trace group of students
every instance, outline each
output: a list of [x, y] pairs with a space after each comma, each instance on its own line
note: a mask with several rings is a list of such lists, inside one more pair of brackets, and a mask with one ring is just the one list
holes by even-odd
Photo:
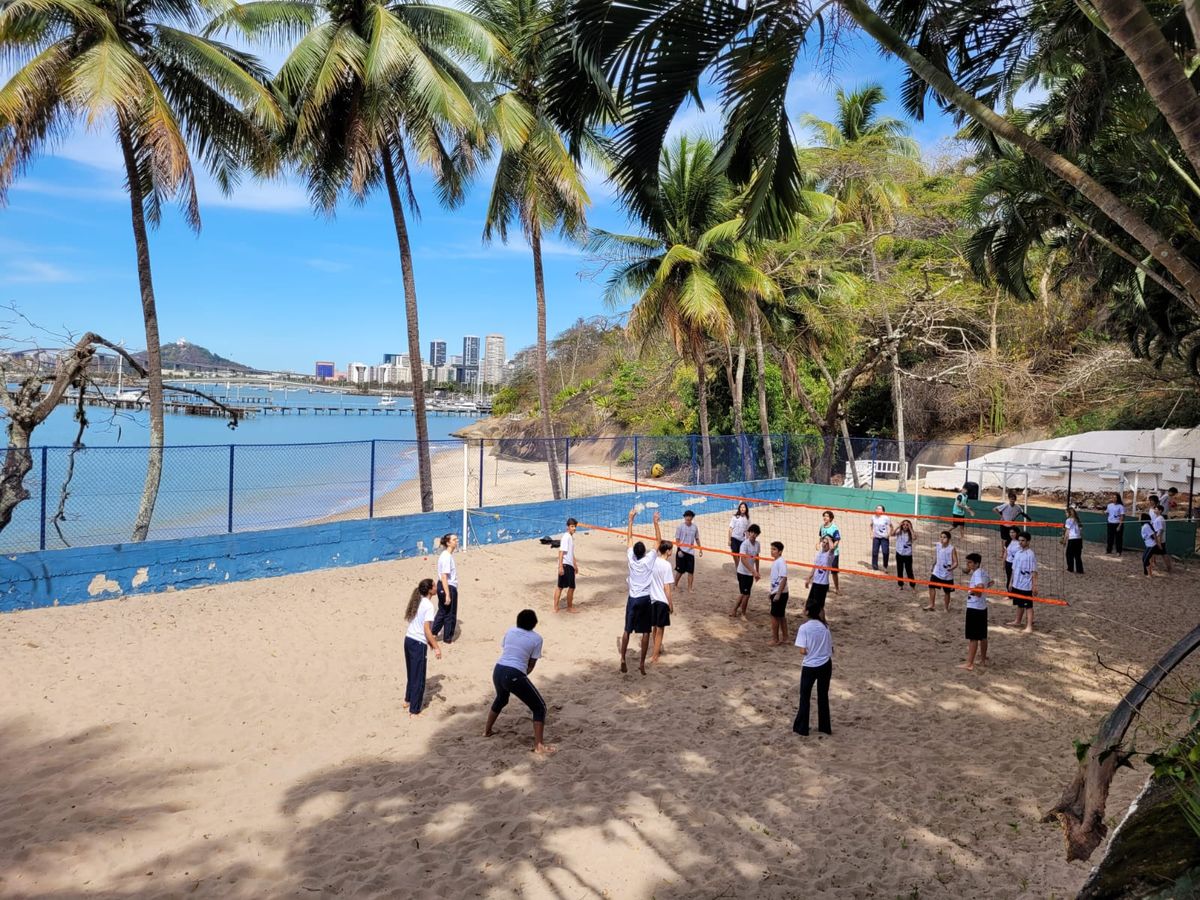
[[[1172, 570], [1171, 558], [1166, 549], [1166, 518], [1174, 503], [1177, 489], [1172, 486], [1161, 499], [1156, 495], [1150, 495], [1148, 509], [1140, 514], [1141, 527], [1140, 534], [1143, 546], [1142, 562], [1144, 576], [1152, 575], [1157, 557], [1162, 556], [1168, 573]], [[1123, 555], [1124, 543], [1124, 526], [1126, 511], [1121, 494], [1115, 493], [1106, 507], [1106, 554]]]

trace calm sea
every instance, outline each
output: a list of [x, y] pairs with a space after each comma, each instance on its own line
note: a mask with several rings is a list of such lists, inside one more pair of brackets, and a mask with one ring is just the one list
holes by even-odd
[[[416, 476], [415, 424], [411, 415], [369, 413], [380, 408], [378, 396], [253, 388], [227, 393], [224, 386], [203, 388], [229, 402], [269, 397], [278, 405], [335, 407], [333, 415], [254, 415], [231, 430], [224, 419], [167, 415], [163, 478], [151, 538], [173, 538], [228, 532], [231, 507], [229, 493], [232, 444], [233, 531], [240, 531], [300, 524], [366, 505], [373, 487], [376, 498]], [[44, 473], [46, 519], [51, 519], [58, 508], [70, 460], [69, 448], [77, 430], [71, 407], [59, 407], [34, 434], [33, 445], [46, 448], [44, 472], [41, 452], [35, 449], [34, 470], [26, 480], [32, 496], [19, 507], [10, 525], [0, 534], [0, 552], [38, 549], [44, 541], [46, 549], [128, 541], [146, 472], [148, 414], [89, 407], [84, 451], [76, 454], [62, 521], [42, 523], [42, 482]], [[429, 437], [449, 448], [459, 445], [450, 435], [475, 420], [476, 416], [429, 416]], [[412, 408], [408, 398], [397, 398], [396, 408]]]

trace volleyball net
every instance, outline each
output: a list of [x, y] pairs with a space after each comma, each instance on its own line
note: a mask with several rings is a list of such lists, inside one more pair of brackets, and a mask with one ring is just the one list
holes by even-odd
[[[783, 500], [778, 489], [748, 490], [749, 482], [736, 494], [665, 482], [629, 479], [571, 470], [572, 498], [563, 506], [582, 528], [624, 535], [630, 509], [635, 510], [634, 533], [639, 540], [653, 541], [653, 513], [659, 513], [662, 538], [674, 541], [685, 511], [692, 510], [698, 534], [695, 547], [706, 555], [730, 559], [736, 556], [729, 534], [733, 514], [743, 502], [749, 509], [749, 519], [760, 527], [760, 555], [765, 573], [772, 541], [782, 542], [789, 567], [803, 579], [816, 567], [815, 558], [824, 513], [830, 512], [839, 535], [838, 577], [904, 586], [967, 589], [966, 554], [979, 552], [983, 566], [995, 584], [984, 592], [994, 601], [1015, 597], [1006, 581], [1005, 549], [1000, 530], [1014, 525], [1030, 534], [1030, 547], [1036, 555], [1038, 576], [1033, 601], [1047, 605], [1066, 606], [1066, 558], [1059, 540], [1064, 530], [1060, 522], [1023, 521], [1015, 523], [990, 518], [919, 515], [886, 509], [888, 546], [875, 542], [874, 510], [820, 506]], [[954, 585], [931, 581], [936, 549], [942, 531], [949, 531], [960, 565], [953, 575]], [[896, 538], [890, 532], [905, 521], [911, 530], [912, 575], [897, 573]], [[985, 512], [974, 503], [973, 513]]]

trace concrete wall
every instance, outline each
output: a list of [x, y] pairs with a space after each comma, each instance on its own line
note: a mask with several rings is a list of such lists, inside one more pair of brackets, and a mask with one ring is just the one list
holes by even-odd
[[[914, 494], [889, 491], [873, 491], [846, 487], [788, 482], [785, 492], [786, 501], [838, 509], [872, 510], [881, 503], [893, 518], [914, 514]], [[1189, 556], [1195, 552], [1196, 523], [1174, 519], [1167, 522], [1167, 545], [1172, 555]], [[1103, 512], [1079, 510], [1085, 541], [1103, 543], [1106, 539], [1106, 518]], [[920, 496], [918, 514], [934, 516], [952, 516], [953, 498], [939, 494]], [[1027, 510], [1032, 519], [1038, 522], [1061, 523], [1064, 517], [1064, 509], [1031, 505]], [[1140, 522], [1127, 520], [1125, 524], [1124, 543], [1127, 548], [1140, 550]], [[973, 501], [972, 506], [976, 518], [993, 519], [997, 515], [991, 510], [998, 503]], [[1046, 529], [1038, 529], [1039, 533], [1048, 533]]]
[[[225, 535], [34, 552], [0, 557], [0, 612], [79, 603], [125, 596], [431, 554], [438, 535], [462, 530], [462, 511], [449, 511]], [[677, 519], [685, 506], [700, 514], [729, 511], [737, 501], [664, 491], [644, 491], [470, 510], [469, 516], [469, 544], [483, 544], [529, 539], [562, 532], [568, 515], [599, 527], [624, 527], [630, 507], [637, 503], [657, 503], [664, 519]], [[750, 498], [783, 499], [784, 480], [711, 485], [709, 491]], [[639, 515], [639, 525], [649, 524], [652, 509]]]

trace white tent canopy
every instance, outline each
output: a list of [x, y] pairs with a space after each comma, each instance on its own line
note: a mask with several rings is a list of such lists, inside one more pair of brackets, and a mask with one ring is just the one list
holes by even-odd
[[932, 469], [925, 473], [924, 481], [927, 488], [951, 490], [969, 480], [978, 482], [983, 489], [1003, 488], [1041, 492], [1062, 491], [1085, 492], [1145, 490], [1163, 491], [1172, 486], [1190, 493], [1194, 460], [1200, 458], [1200, 429], [1156, 429], [1140, 431], [1112, 431], [1094, 432], [1035, 442], [998, 450], [978, 449], [978, 457], [973, 451], [969, 462], [961, 461], [948, 468]]

